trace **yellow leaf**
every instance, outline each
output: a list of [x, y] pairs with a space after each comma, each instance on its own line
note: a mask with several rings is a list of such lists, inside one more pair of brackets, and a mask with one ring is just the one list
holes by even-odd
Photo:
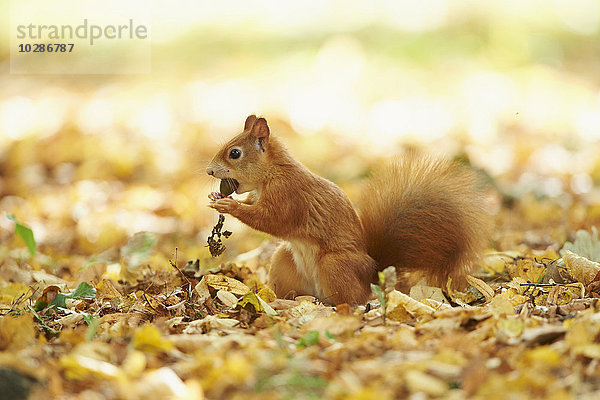
[[474, 287], [485, 297], [486, 301], [490, 301], [494, 297], [495, 293], [493, 289], [485, 282], [482, 280], [467, 274], [466, 278], [467, 282]]
[[569, 250], [564, 251], [563, 259], [568, 271], [574, 279], [586, 285], [592, 282], [600, 270], [600, 263], [591, 261], [574, 253]]
[[23, 348], [34, 342], [35, 338], [35, 331], [33, 323], [33, 318], [31, 314], [26, 314], [18, 317], [6, 316], [0, 317], [0, 351], [15, 351]]
[[264, 312], [268, 315], [278, 315], [272, 307], [271, 307], [254, 292], [248, 292], [237, 302], [240, 306], [245, 308], [249, 303], [254, 308], [254, 312], [259, 313]]
[[235, 279], [222, 275], [205, 275], [202, 279], [198, 286], [203, 282], [208, 286], [212, 287], [216, 290], [224, 290], [231, 293], [239, 295], [244, 295], [250, 291], [249, 287], [243, 283]]
[[570, 303], [573, 299], [573, 295], [567, 288], [559, 286], [554, 286], [549, 289], [547, 299], [547, 305], [564, 305]]
[[582, 354], [592, 358], [600, 358], [600, 345], [594, 342], [600, 333], [600, 322], [589, 317], [574, 319], [568, 327], [568, 330], [565, 337], [565, 340], [575, 354]]
[[388, 295], [387, 304], [387, 313], [393, 313], [398, 306], [403, 308], [412, 315], [416, 317], [427, 315], [431, 315], [436, 311], [431, 307], [426, 305], [414, 299], [407, 295], [396, 290], [392, 290]]
[[67, 354], [60, 359], [60, 365], [65, 370], [65, 374], [68, 379], [84, 379], [90, 376], [95, 376], [105, 378], [119, 379], [122, 375], [120, 369], [116, 366], [105, 361], [98, 360], [94, 358], [76, 354]]
[[169, 340], [164, 339], [160, 331], [153, 325], [147, 324], [137, 329], [134, 333], [132, 341], [132, 344], [135, 349], [145, 352], [153, 354], [163, 351], [170, 351], [173, 347], [173, 343]]
[[[8, 304], [12, 303], [15, 299], [24, 294], [26, 295], [32, 293], [29, 287], [25, 285], [18, 283], [12, 283], [1, 281], [0, 284], [0, 303], [4, 303]], [[27, 297], [24, 296], [22, 299]]]
[[515, 277], [520, 277], [524, 279], [529, 282], [536, 283], [540, 281], [540, 279], [544, 274], [546, 269], [542, 266], [535, 265], [531, 259], [518, 259], [517, 262], [516, 269], [512, 270], [511, 276]]
[[499, 296], [503, 297], [508, 300], [511, 304], [513, 306], [526, 303], [529, 299], [529, 297], [527, 296], [516, 294], [515, 293], [509, 290], [505, 290], [507, 291], [502, 292]]
[[327, 332], [336, 337], [345, 334], [353, 334], [356, 330], [360, 328], [361, 324], [360, 320], [355, 315], [341, 315], [335, 314], [333, 315], [316, 318], [304, 325], [302, 328], [303, 332], [318, 331], [320, 335], [326, 336]]
[[415, 319], [413, 317], [404, 307], [398, 306], [391, 309], [388, 308], [386, 314], [386, 318], [393, 321], [405, 323], [406, 323]]
[[131, 350], [127, 355], [121, 366], [124, 372], [127, 376], [131, 378], [135, 378], [139, 377], [146, 367], [146, 356], [142, 352], [135, 350]]
[[525, 327], [525, 323], [522, 319], [517, 317], [511, 318], [503, 318], [498, 320], [497, 324], [498, 332], [498, 336], [511, 337], [518, 337], [522, 334]]
[[489, 310], [496, 316], [510, 315], [514, 314], [514, 308], [510, 301], [505, 298], [501, 296], [495, 296], [492, 300], [488, 305]]
[[561, 257], [560, 256], [554, 249], [548, 249], [544, 251], [544, 252], [540, 257], [541, 260], [556, 260]]
[[506, 268], [506, 264], [511, 258], [504, 254], [498, 253], [493, 253], [491, 254], [486, 254], [483, 259], [482, 267], [484, 271], [494, 274], [498, 274], [503, 272]]
[[425, 373], [417, 370], [408, 370], [405, 376], [407, 386], [410, 392], [414, 393], [418, 392], [422, 392], [435, 397], [441, 396], [446, 393], [449, 389], [448, 385], [443, 381]]
[[96, 299], [101, 300], [99, 301], [109, 300], [117, 298], [124, 297], [116, 288], [113, 283], [110, 279], [103, 279], [97, 286], [97, 290]]
[[227, 357], [224, 364], [225, 372], [238, 381], [244, 382], [254, 377], [254, 367], [251, 361], [247, 358], [238, 353], [234, 353]]
[[540, 347], [530, 350], [526, 352], [525, 356], [527, 360], [534, 364], [538, 364], [551, 367], [559, 365], [562, 361], [562, 357], [560, 353], [555, 349], [549, 346], [540, 346]]
[[520, 277], [513, 277], [512, 281], [505, 284], [510, 292], [516, 295], [516, 294], [523, 295], [528, 288], [528, 286], [521, 286], [522, 283], [526, 283], [528, 282], [524, 279]]
[[574, 350], [576, 354], [580, 354], [585, 356], [586, 357], [596, 359], [600, 359], [600, 344], [594, 343], [590, 344], [583, 345], [577, 346], [575, 346]]
[[379, 387], [361, 387], [353, 392], [342, 397], [346, 400], [370, 400], [374, 399], [383, 400], [391, 399], [395, 398], [387, 389]]
[[274, 291], [267, 287], [263, 287], [265, 288], [260, 289], [257, 294], [258, 294], [260, 298], [262, 298], [265, 302], [270, 303], [276, 299], [277, 297]]

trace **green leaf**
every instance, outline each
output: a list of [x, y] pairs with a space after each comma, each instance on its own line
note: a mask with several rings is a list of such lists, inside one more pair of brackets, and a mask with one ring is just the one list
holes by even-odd
[[397, 283], [397, 275], [395, 266], [390, 266], [382, 270], [384, 271], [379, 272], [380, 286], [385, 289], [385, 293], [389, 293], [390, 291], [394, 289]]
[[283, 338], [283, 333], [282, 335], [281, 329], [279, 325], [274, 325], [272, 329], [273, 331], [273, 335], [277, 343], [280, 350], [285, 351], [287, 350], [287, 346]]
[[271, 307], [257, 294], [253, 292], [247, 292], [243, 297], [238, 300], [238, 305], [243, 308], [251, 312], [258, 313], [264, 312], [268, 315], [272, 316], [278, 313]]
[[277, 312], [270, 306], [257, 294], [256, 293], [256, 297], [265, 313], [270, 316], [278, 315], [277, 314]]
[[310, 331], [303, 337], [299, 339], [296, 345], [298, 347], [307, 347], [311, 345], [317, 344], [319, 339], [319, 332], [317, 331]]
[[92, 286], [90, 285], [86, 282], [81, 282], [78, 286], [73, 293], [70, 294], [66, 296], [73, 299], [92, 299], [95, 297], [96, 293], [96, 289]]
[[36, 255], [36, 243], [34, 238], [33, 231], [29, 228], [19, 223], [13, 215], [8, 215], [8, 218], [15, 223], [15, 233], [22, 238], [25, 242], [27, 246], [29, 252], [32, 257]]
[[106, 250], [101, 253], [94, 255], [87, 261], [87, 263], [82, 266], [83, 271], [84, 270], [95, 264], [102, 263], [108, 263], [113, 262], [118, 260], [119, 254], [117, 249], [113, 247]]
[[380, 286], [385, 287], [385, 277], [386, 277], [384, 272], [383, 271], [379, 271], [378, 273], [379, 283]]
[[598, 231], [596, 227], [592, 227], [592, 234], [585, 230], [579, 230], [576, 234], [576, 238], [574, 242], [566, 242], [560, 252], [562, 256], [567, 249], [580, 256], [596, 262], [600, 262], [600, 241], [598, 237]]
[[48, 303], [45, 301], [41, 300], [37, 300], [33, 307], [34, 310], [39, 312], [40, 311], [41, 311], [48, 306]]
[[44, 321], [32, 307], [28, 305], [29, 306], [27, 306], [32, 313], [35, 321], [40, 324], [44, 331], [45, 337], [48, 339], [54, 338], [59, 336], [60, 335], [60, 331], [58, 331], [46, 325]]
[[293, 375], [286, 381], [287, 385], [296, 388], [314, 389], [323, 388], [327, 386], [328, 382], [320, 377], [306, 376], [300, 373], [301, 372], [297, 372]]
[[67, 297], [67, 296], [61, 293], [58, 293], [54, 299], [50, 304], [47, 305], [50, 307], [56, 307], [67, 308], [65, 301]]
[[386, 308], [386, 302], [385, 295], [381, 287], [375, 284], [371, 283], [371, 289], [373, 292], [377, 297], [381, 305], [384, 314], [385, 314]]
[[128, 240], [127, 244], [121, 248], [121, 254], [127, 266], [128, 270], [133, 271], [150, 257], [157, 241], [157, 238], [155, 234], [148, 232], [138, 232]]
[[86, 339], [87, 341], [91, 341], [95, 336], [97, 332], [97, 330], [99, 326], [99, 320], [92, 315], [86, 313], [82, 313], [83, 317], [85, 321], [88, 325], [88, 328], [86, 334]]

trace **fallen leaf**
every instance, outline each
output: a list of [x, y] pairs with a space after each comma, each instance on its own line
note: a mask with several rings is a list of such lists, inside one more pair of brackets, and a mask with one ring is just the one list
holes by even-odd
[[214, 275], [210, 274], [204, 276], [198, 285], [201, 285], [203, 281], [207, 286], [213, 287], [216, 290], [223, 290], [238, 295], [244, 295], [250, 291], [250, 288], [243, 283], [235, 279], [222, 275]]
[[485, 297], [486, 301], [490, 301], [495, 295], [494, 290], [486, 283], [482, 280], [477, 278], [470, 275], [466, 275], [466, 279], [468, 283], [474, 287]]
[[436, 287], [421, 285], [416, 285], [411, 287], [409, 295], [412, 298], [418, 301], [422, 301], [426, 299], [435, 301], [441, 303], [449, 304], [440, 287]]
[[229, 292], [223, 290], [219, 290], [216, 294], [217, 298], [225, 305], [230, 308], [235, 307], [238, 302], [238, 298], [233, 294]]
[[600, 263], [592, 261], [584, 257], [578, 255], [568, 250], [566, 250], [563, 255], [563, 259], [571, 276], [576, 280], [586, 285], [592, 282], [600, 271]]
[[411, 393], [425, 393], [426, 395], [438, 397], [444, 395], [449, 389], [448, 385], [443, 381], [423, 372], [416, 370], [408, 370], [405, 376], [407, 387]]
[[510, 315], [514, 314], [514, 307], [512, 303], [503, 296], [495, 296], [487, 306], [490, 311], [497, 317], [503, 316]]
[[333, 314], [333, 315], [316, 318], [302, 326], [302, 331], [307, 332], [314, 331], [323, 336], [330, 334], [336, 337], [348, 334], [353, 334], [361, 326], [361, 322], [356, 316], [348, 315], [341, 315]]
[[165, 352], [171, 350], [173, 346], [172, 342], [167, 339], [164, 339], [161, 333], [154, 325], [147, 324], [135, 330], [132, 340], [132, 346], [137, 350], [148, 353], [153, 354], [160, 352]]
[[397, 307], [401, 307], [409, 313], [415, 317], [417, 317], [434, 314], [435, 310], [431, 307], [419, 302], [397, 290], [393, 290], [388, 294], [387, 305], [387, 309], [389, 313], [393, 312]]
[[243, 308], [247, 308], [248, 305], [251, 305], [254, 313], [261, 313], [263, 312], [267, 314], [272, 316], [277, 314], [271, 306], [270, 306], [255, 293], [253, 292], [247, 292], [237, 303]]
[[594, 262], [600, 262], [600, 241], [596, 227], [592, 227], [592, 234], [585, 230], [579, 230], [576, 234], [576, 238], [574, 242], [566, 242], [563, 247], [560, 253], [564, 257], [567, 252], [571, 252]]

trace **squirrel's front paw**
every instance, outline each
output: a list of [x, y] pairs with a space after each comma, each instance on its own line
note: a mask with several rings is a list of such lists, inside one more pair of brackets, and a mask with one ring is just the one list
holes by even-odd
[[219, 192], [211, 192], [208, 196], [209, 199], [214, 202], [218, 200], [223, 198], [223, 195]]
[[235, 200], [231, 198], [223, 198], [215, 201], [210, 204], [209, 207], [213, 208], [219, 212], [229, 214], [235, 210], [239, 205], [239, 203]]

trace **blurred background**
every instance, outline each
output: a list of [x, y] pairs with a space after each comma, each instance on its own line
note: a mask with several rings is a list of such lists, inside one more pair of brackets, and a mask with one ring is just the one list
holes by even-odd
[[[274, 134], [282, 136], [292, 153], [313, 171], [341, 185], [354, 200], [362, 179], [384, 158], [400, 154], [405, 146], [416, 146], [445, 158], [458, 158], [474, 165], [490, 183], [490, 206], [498, 221], [491, 246], [503, 251], [525, 243], [542, 248], [565, 239], [573, 230], [600, 224], [600, 3], [596, 0], [399, 1], [345, 2], [333, 0], [225, 2], [151, 0], [152, 73], [119, 75], [10, 75], [9, 42], [5, 29], [0, 34], [0, 241], [17, 244], [7, 213], [33, 228], [38, 243], [49, 252], [91, 255], [121, 243], [136, 231], [147, 230], [163, 234], [164, 248], [189, 259], [207, 257], [206, 238], [218, 214], [206, 207], [208, 194], [219, 186], [204, 173], [205, 166], [222, 143], [241, 130], [246, 116], [254, 112], [266, 117]], [[235, 234], [226, 242], [229, 256], [255, 248], [266, 236], [247, 230], [229, 216], [225, 226]], [[0, 2], [3, 25], [8, 23], [8, 1]], [[117, 63], [128, 62], [120, 53], [108, 54]]]

